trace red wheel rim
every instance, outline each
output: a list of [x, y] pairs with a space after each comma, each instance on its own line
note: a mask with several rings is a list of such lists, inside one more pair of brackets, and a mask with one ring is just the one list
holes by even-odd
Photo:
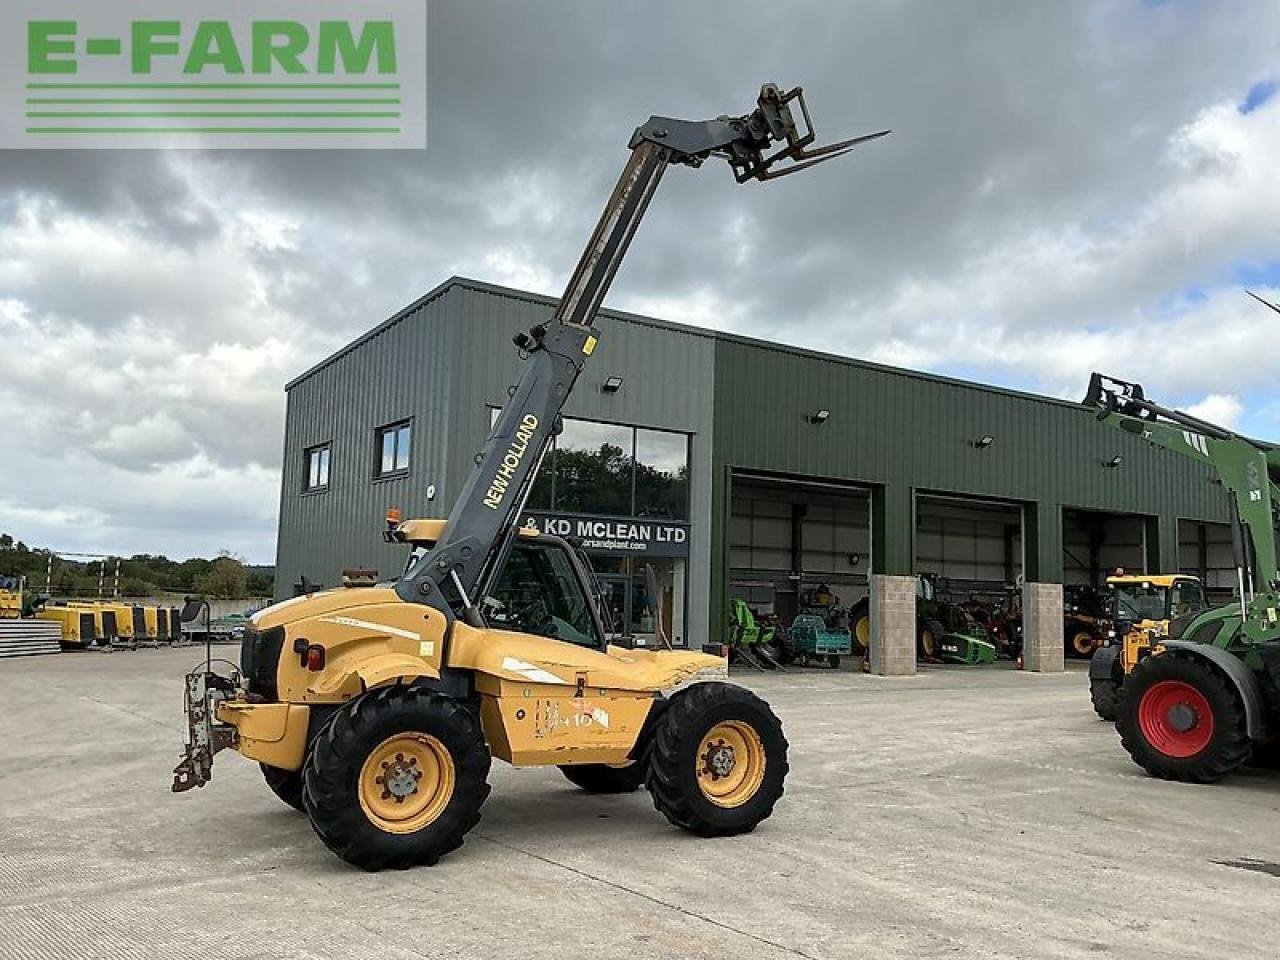
[[1212, 709], [1207, 699], [1195, 686], [1182, 681], [1169, 680], [1159, 682], [1146, 691], [1138, 706], [1138, 723], [1144, 738], [1159, 752], [1174, 758], [1187, 758], [1197, 754], [1207, 747], [1213, 735], [1214, 721]]

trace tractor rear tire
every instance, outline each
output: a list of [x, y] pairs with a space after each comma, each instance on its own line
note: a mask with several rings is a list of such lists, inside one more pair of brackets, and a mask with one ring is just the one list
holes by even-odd
[[1151, 775], [1168, 780], [1197, 783], [1212, 783], [1239, 769], [1251, 755], [1251, 742], [1247, 733], [1244, 710], [1237, 694], [1209, 664], [1195, 658], [1168, 653], [1144, 659], [1129, 675], [1122, 689], [1117, 726], [1123, 745], [1133, 759]]
[[595, 794], [617, 794], [633, 792], [643, 784], [645, 777], [645, 764], [641, 761], [636, 761], [624, 766], [615, 766], [599, 764], [562, 765], [557, 768], [570, 782], [588, 793]]
[[928, 620], [920, 627], [918, 641], [918, 653], [920, 658], [929, 663], [938, 662], [937, 652], [938, 645], [945, 634], [945, 627], [937, 620]]
[[303, 791], [303, 776], [301, 771], [288, 771], [260, 762], [260, 767], [267, 785], [276, 796], [286, 804], [296, 810], [305, 812], [302, 795]]
[[1118, 717], [1119, 707], [1122, 685], [1111, 679], [1099, 679], [1090, 680], [1090, 689], [1092, 704], [1096, 714], [1103, 720], [1114, 723]]
[[656, 725], [646, 784], [656, 808], [675, 826], [703, 837], [730, 836], [749, 832], [770, 815], [783, 792], [788, 769], [787, 744], [779, 719], [762, 699], [743, 688], [721, 682], [704, 682], [675, 693]]
[[339, 708], [316, 739], [304, 768], [304, 804], [313, 827], [327, 847], [347, 862], [370, 871], [436, 864], [440, 857], [456, 849], [480, 819], [480, 809], [490, 790], [487, 780], [491, 758], [477, 715], [464, 704], [420, 688], [396, 686], [377, 689]]
[[869, 651], [871, 621], [868, 606], [864, 605], [856, 609], [852, 615], [851, 632], [853, 647], [852, 653], [859, 656]]

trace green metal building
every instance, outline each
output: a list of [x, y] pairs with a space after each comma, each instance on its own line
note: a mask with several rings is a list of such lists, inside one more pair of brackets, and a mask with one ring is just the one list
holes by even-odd
[[[1018, 582], [1096, 584], [1113, 568], [1199, 572], [1213, 589], [1229, 587], [1232, 567], [1225, 495], [1204, 467], [1099, 424], [1077, 404], [607, 310], [597, 319], [602, 342], [566, 410], [566, 426], [528, 504], [529, 522], [582, 539], [609, 594], [620, 632], [651, 632], [656, 609], [679, 641], [693, 646], [724, 635], [726, 606], [731, 595], [785, 619], [797, 610], [805, 592], [824, 585], [850, 603], [866, 593], [872, 576], [932, 572], [956, 595], [993, 593]], [[277, 570], [278, 591], [285, 597], [303, 580], [332, 585], [347, 567], [375, 567], [386, 577], [398, 573], [404, 557], [379, 540], [380, 517], [392, 505], [411, 515], [446, 515], [520, 369], [510, 336], [550, 317], [553, 299], [454, 277], [289, 384]], [[655, 567], [661, 597], [645, 597], [645, 565]]]

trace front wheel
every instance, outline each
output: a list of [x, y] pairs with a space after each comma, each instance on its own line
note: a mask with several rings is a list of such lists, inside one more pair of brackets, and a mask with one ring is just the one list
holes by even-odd
[[466, 834], [480, 820], [480, 807], [489, 792], [490, 755], [476, 714], [459, 701], [434, 695], [425, 689], [398, 687], [380, 688], [340, 708], [316, 740], [304, 768], [304, 803], [313, 827], [327, 847], [347, 862], [368, 870], [429, 865], [461, 845]]
[[638, 760], [626, 765], [618, 766], [602, 764], [561, 765], [558, 769], [572, 783], [588, 793], [599, 794], [615, 794], [633, 792], [643, 784], [645, 775], [645, 764]]
[[1117, 725], [1124, 746], [1134, 760], [1150, 774], [1163, 779], [1202, 783], [1214, 782], [1239, 768], [1250, 755], [1251, 743], [1247, 733], [1244, 710], [1237, 694], [1209, 664], [1188, 656], [1165, 654], [1146, 658], [1135, 667], [1123, 685]]
[[698, 683], [675, 694], [657, 722], [646, 782], [656, 809], [675, 825], [702, 837], [727, 836], [749, 832], [770, 815], [782, 794], [788, 768], [787, 743], [779, 720], [763, 700], [741, 687], [717, 682]]

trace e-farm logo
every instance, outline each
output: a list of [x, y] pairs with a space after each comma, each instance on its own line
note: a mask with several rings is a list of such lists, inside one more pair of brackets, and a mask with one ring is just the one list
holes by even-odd
[[0, 146], [11, 148], [195, 147], [206, 148], [424, 148], [426, 136], [426, 0], [147, 0], [106, 4], [96, 0], [6, 0], [0, 19], [0, 110]]

